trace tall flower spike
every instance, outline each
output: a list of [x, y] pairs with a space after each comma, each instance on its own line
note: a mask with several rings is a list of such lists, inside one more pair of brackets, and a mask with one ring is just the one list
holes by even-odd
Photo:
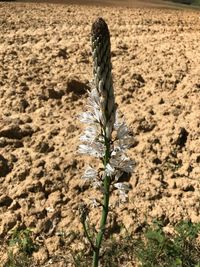
[[[130, 140], [129, 131], [124, 121], [121, 121], [117, 112], [117, 106], [115, 102], [111, 70], [112, 68], [111, 64], [110, 41], [110, 36], [107, 24], [105, 22], [102, 18], [98, 18], [92, 25], [91, 36], [92, 45], [93, 67], [93, 78], [91, 91], [89, 91], [89, 99], [87, 107], [87, 111], [80, 116], [80, 120], [88, 125], [80, 139], [84, 143], [79, 146], [79, 153], [90, 155], [101, 159], [104, 166], [103, 172], [99, 172], [89, 166], [86, 170], [82, 178], [92, 183], [94, 188], [99, 189], [102, 193], [101, 201], [94, 201], [93, 205], [99, 207], [98, 202], [102, 208], [102, 211], [99, 230], [94, 244], [88, 233], [86, 223], [85, 216], [82, 220], [85, 234], [93, 249], [93, 267], [98, 267], [100, 249], [105, 229], [109, 207], [110, 194], [114, 191], [114, 187], [118, 190], [118, 194], [122, 202], [127, 201], [127, 195], [130, 189], [128, 185], [119, 181], [124, 172], [131, 173], [133, 170], [134, 162], [128, 158], [125, 152], [129, 145]], [[114, 139], [112, 133], [114, 131], [116, 132], [116, 136]]]
[[111, 65], [110, 41], [110, 36], [107, 24], [105, 22], [102, 18], [98, 18], [92, 25], [92, 30], [91, 34], [92, 38], [92, 45], [93, 67], [93, 76], [94, 90], [97, 90], [99, 97], [99, 107], [102, 113], [102, 118], [106, 119], [101, 121], [104, 129], [104, 133], [108, 140], [110, 140], [112, 131], [114, 127], [115, 117], [116, 108], [115, 103], [112, 78], [111, 71], [112, 66]]

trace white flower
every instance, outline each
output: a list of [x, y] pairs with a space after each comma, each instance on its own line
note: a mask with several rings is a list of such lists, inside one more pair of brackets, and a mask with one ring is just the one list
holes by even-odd
[[91, 144], [80, 144], [78, 150], [80, 154], [87, 154], [98, 158], [102, 158], [104, 156], [104, 152], [105, 148], [103, 144], [99, 142], [94, 142]]
[[85, 171], [84, 175], [81, 177], [84, 179], [90, 181], [95, 189], [103, 190], [102, 182], [99, 178], [98, 176], [98, 172], [93, 168], [90, 166], [89, 165]]
[[128, 184], [122, 183], [118, 182], [120, 183], [115, 183], [114, 186], [115, 187], [120, 190], [126, 192], [130, 191], [130, 186]]
[[94, 118], [95, 118], [97, 122], [101, 122], [102, 120], [102, 113], [99, 109], [98, 107], [94, 106], [93, 105], [93, 110]]
[[114, 129], [117, 131], [119, 127], [120, 127], [123, 122], [123, 116], [121, 112], [120, 111], [116, 111], [115, 116], [115, 117]]
[[90, 180], [96, 180], [97, 178], [97, 171], [91, 167], [89, 165], [85, 171], [84, 175], [82, 177], [83, 179]]
[[117, 156], [118, 157], [122, 155], [123, 153], [123, 151], [121, 147], [119, 146], [115, 146], [112, 152], [111, 153], [111, 157], [113, 157]]
[[122, 122], [119, 126], [117, 130], [117, 139], [122, 139], [128, 136], [129, 135], [129, 131], [127, 126], [125, 122]]
[[86, 131], [85, 129], [84, 136], [83, 134], [80, 138], [80, 140], [84, 142], [91, 143], [94, 141], [97, 136], [97, 127], [93, 126], [86, 128]]
[[123, 159], [120, 164], [120, 169], [126, 172], [127, 173], [132, 173], [135, 165], [135, 162], [127, 157]]
[[93, 124], [102, 122], [103, 123], [105, 119], [103, 114], [101, 110], [100, 109], [100, 104], [95, 101], [96, 100], [90, 99], [89, 103], [90, 104], [85, 107], [87, 107], [89, 111], [83, 112], [80, 116], [79, 118], [81, 122], [88, 124]]
[[94, 84], [90, 84], [92, 85], [90, 86], [94, 88], [89, 92], [89, 99], [91, 99], [95, 101], [97, 104], [99, 101], [99, 94], [97, 90], [96, 89]]
[[129, 136], [127, 136], [123, 138], [118, 140], [119, 147], [123, 150], [125, 150], [129, 148], [130, 148], [133, 143], [133, 137]]
[[80, 144], [78, 148], [79, 153], [84, 154], [91, 154], [92, 149], [91, 146], [84, 144]]
[[123, 173], [123, 171], [119, 170], [117, 170], [114, 177], [115, 182], [117, 182], [122, 175]]
[[114, 131], [115, 129], [117, 133], [116, 136], [115, 146], [119, 146], [122, 150], [125, 150], [131, 146], [133, 142], [133, 138], [130, 134], [130, 132], [122, 116], [119, 112], [116, 112], [114, 127]]
[[132, 173], [135, 163], [133, 160], [129, 159], [120, 147], [116, 148], [111, 154], [110, 164], [112, 167], [117, 169], [128, 173]]
[[85, 133], [85, 134], [80, 137], [80, 140], [83, 142], [90, 143], [94, 141], [95, 136], [91, 135], [89, 135]]
[[96, 120], [94, 116], [91, 112], [83, 112], [80, 116], [79, 118], [81, 122], [88, 124], [92, 124], [96, 123]]
[[98, 189], [102, 191], [103, 191], [103, 189], [102, 182], [97, 180], [96, 179], [93, 183], [93, 187], [96, 189]]
[[115, 168], [114, 168], [108, 163], [106, 166], [106, 170], [105, 168], [106, 173], [108, 176], [112, 176], [115, 172]]
[[128, 198], [128, 195], [122, 191], [120, 189], [119, 192], [119, 197], [121, 202], [123, 203], [127, 202]]
[[127, 195], [130, 190], [130, 186], [124, 183], [115, 183], [114, 186], [115, 187], [118, 189], [119, 193], [119, 195], [121, 202], [126, 202], [128, 198], [128, 195]]
[[89, 93], [89, 97], [88, 104], [89, 109], [93, 108], [94, 106], [99, 108], [100, 98], [98, 91], [96, 89], [92, 89]]

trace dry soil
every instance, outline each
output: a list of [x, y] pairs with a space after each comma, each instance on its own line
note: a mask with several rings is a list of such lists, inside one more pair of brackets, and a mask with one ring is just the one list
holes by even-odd
[[[155, 218], [163, 220], [167, 226], [188, 218], [193, 222], [200, 222], [200, 71], [200, 13], [192, 10], [180, 10], [140, 7], [111, 7], [62, 4], [6, 3], [1, 2], [0, 7], [0, 166], [0, 229], [1, 251], [1, 267], [6, 259], [6, 242], [10, 236], [10, 231], [17, 227], [33, 229], [35, 241], [41, 243], [41, 249], [34, 254], [35, 266], [62, 266], [62, 260], [54, 265], [52, 256], [59, 255], [62, 245], [59, 235], [65, 234], [65, 239], [73, 249], [76, 243], [72, 239], [71, 231], [82, 232], [78, 214], [78, 208], [81, 201], [87, 201], [97, 193], [80, 179], [86, 165], [93, 162], [92, 158], [80, 156], [77, 152], [80, 136], [85, 126], [78, 121], [78, 116], [85, 108], [89, 83], [92, 78], [92, 64], [90, 42], [90, 34], [91, 26], [95, 19], [100, 16], [106, 20], [111, 34], [113, 75], [116, 100], [134, 136], [134, 143], [128, 154], [136, 161], [135, 171], [129, 180], [132, 186], [128, 203], [111, 210], [108, 225], [114, 229], [123, 224], [131, 232], [136, 232]], [[92, 210], [91, 222], [98, 223], [98, 210]], [[116, 201], [117, 196], [113, 196], [112, 201]]]

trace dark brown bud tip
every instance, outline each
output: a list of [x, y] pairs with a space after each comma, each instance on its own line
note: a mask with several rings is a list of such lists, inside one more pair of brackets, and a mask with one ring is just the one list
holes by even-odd
[[106, 23], [102, 18], [98, 18], [93, 24], [92, 26], [92, 30], [91, 33], [94, 38], [109, 38], [109, 32], [108, 27]]

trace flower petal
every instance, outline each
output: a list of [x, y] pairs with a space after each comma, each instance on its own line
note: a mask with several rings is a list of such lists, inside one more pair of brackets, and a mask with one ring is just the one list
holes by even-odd
[[90, 166], [89, 165], [85, 171], [84, 175], [82, 177], [83, 179], [90, 180], [96, 180], [97, 176], [97, 171]]
[[106, 165], [106, 167], [105, 171], [108, 176], [110, 176], [114, 175], [115, 171], [115, 167], [114, 169], [109, 163]]
[[115, 187], [120, 190], [124, 192], [127, 192], [131, 190], [130, 187], [130, 185], [128, 184], [122, 183], [118, 182], [120, 183], [115, 183], [114, 186]]

